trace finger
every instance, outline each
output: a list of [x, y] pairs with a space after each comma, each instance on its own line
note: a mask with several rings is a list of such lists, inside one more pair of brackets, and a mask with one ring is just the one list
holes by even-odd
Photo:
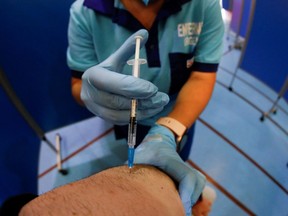
[[[90, 99], [94, 102], [100, 105], [108, 108], [120, 110], [127, 109], [127, 110], [131, 108], [131, 98], [127, 98], [120, 95], [112, 94], [108, 92], [104, 92], [96, 89], [95, 90], [92, 95], [91, 93], [90, 95]], [[157, 92], [156, 94], [149, 98], [145, 99], [138, 99], [138, 103], [137, 108], [139, 110], [151, 109], [164, 107], [169, 101], [169, 98], [167, 94], [161, 92]]]
[[131, 57], [135, 52], [136, 39], [135, 38], [136, 36], [140, 36], [142, 39], [140, 45], [140, 47], [141, 49], [146, 42], [148, 38], [148, 34], [147, 30], [141, 29], [132, 35], [123, 43], [121, 47], [108, 58], [99, 65], [102, 67], [106, 67], [108, 66], [110, 70], [115, 71], [118, 69], [119, 65], [122, 65], [126, 63]]
[[165, 93], [161, 92], [157, 92], [154, 96], [147, 99], [145, 99], [139, 100], [139, 102], [138, 109], [142, 109], [153, 108], [163, 107], [169, 103], [169, 96]]
[[187, 174], [184, 179], [179, 183], [179, 192], [181, 199], [182, 202], [187, 212], [191, 211], [191, 207], [196, 203], [199, 198], [201, 193], [202, 193], [205, 183], [205, 177], [197, 171], [193, 169], [194, 170], [190, 169], [190, 173], [188, 170], [187, 172], [188, 176]]
[[191, 209], [193, 204], [191, 200], [191, 198], [193, 194], [195, 187], [193, 179], [191, 179], [191, 181], [187, 178], [183, 180], [179, 183], [178, 189], [181, 200], [183, 205], [186, 212], [186, 215], [191, 215]]
[[[185, 163], [178, 159], [176, 161], [172, 163], [168, 166], [165, 169], [168, 174], [178, 182], [179, 182], [179, 186], [178, 188], [180, 197], [184, 207], [186, 211], [186, 213], [190, 213], [192, 205], [196, 202], [202, 191], [204, 187], [205, 182], [205, 178], [202, 176], [195, 170], [191, 168]], [[181, 169], [178, 168], [181, 167]]]
[[[128, 124], [130, 119], [130, 109], [124, 110], [117, 110], [108, 108], [94, 103], [90, 100], [83, 100], [83, 101], [88, 109], [94, 114], [114, 124], [121, 125]], [[150, 109], [142, 110], [138, 110], [137, 113], [137, 120], [141, 120], [149, 118], [155, 115], [163, 110], [163, 106], [159, 108]]]
[[202, 193], [205, 186], [206, 180], [205, 176], [203, 174], [196, 170], [194, 170], [196, 175], [197, 179], [194, 192], [193, 193], [191, 198], [192, 202], [192, 205], [194, 205], [198, 200], [201, 194]]
[[133, 77], [133, 76], [124, 75], [116, 72], [112, 72], [104, 68], [99, 68], [99, 66], [95, 66], [88, 69], [84, 74], [82, 79], [86, 85], [91, 87], [91, 89], [96, 88], [108, 92], [124, 96], [130, 98], [148, 98], [155, 94], [159, 89], [152, 83], [143, 79]]

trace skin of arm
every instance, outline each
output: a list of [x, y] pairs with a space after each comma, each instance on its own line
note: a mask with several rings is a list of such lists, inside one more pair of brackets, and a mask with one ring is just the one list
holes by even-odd
[[191, 74], [188, 80], [185, 84], [181, 89], [179, 93], [177, 98], [176, 103], [172, 111], [168, 116], [174, 118], [180, 122], [188, 128], [193, 124], [204, 109], [208, 103], [212, 95], [213, 90], [216, 80], [216, 72], [211, 72], [207, 73], [194, 71]]
[[175, 185], [171, 178], [161, 171], [151, 166], [137, 165], [131, 170], [126, 166], [116, 167], [103, 171], [85, 179], [59, 187], [40, 196], [24, 206], [20, 212], [20, 216], [51, 215], [110, 215], [125, 216], [134, 215], [142, 216], [147, 215], [158, 215], [177, 216], [186, 215]]
[[80, 95], [81, 91], [82, 81], [81, 79], [72, 77], [71, 80], [71, 90], [73, 98], [75, 99], [77, 103], [83, 106], [84, 106], [84, 104], [82, 100], [81, 99]]
[[[208, 103], [212, 95], [213, 90], [216, 80], [216, 72], [212, 72], [206, 73], [194, 71], [191, 74], [188, 80], [182, 88], [178, 95], [176, 103], [172, 111], [168, 116], [174, 118], [180, 122], [188, 128], [193, 124], [204, 109]], [[80, 98], [80, 94], [81, 90], [82, 80], [77, 78], [72, 78], [71, 81], [72, 90], [72, 94], [75, 99], [80, 105], [84, 105]], [[185, 115], [182, 114], [185, 113]]]

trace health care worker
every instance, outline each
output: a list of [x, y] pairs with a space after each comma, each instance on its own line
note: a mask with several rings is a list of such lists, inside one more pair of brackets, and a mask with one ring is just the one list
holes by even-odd
[[[190, 152], [191, 142], [186, 143], [179, 155], [175, 150], [184, 134], [190, 131], [190, 137], [194, 130], [190, 129], [207, 104], [211, 96], [216, 78], [216, 73], [221, 54], [222, 40], [224, 29], [219, 0], [156, 0], [152, 1], [132, 0], [76, 0], [71, 7], [68, 34], [69, 46], [67, 52], [67, 61], [72, 73], [72, 94], [78, 102], [84, 104], [94, 114], [106, 120], [115, 124], [116, 139], [126, 137], [132, 98], [138, 99], [138, 108], [137, 117], [138, 123], [137, 134], [139, 146], [135, 150], [135, 163], [151, 164], [158, 167], [167, 173], [179, 183], [179, 193], [187, 214], [191, 215], [191, 207], [197, 200], [205, 184], [205, 177], [199, 172], [184, 163]], [[140, 78], [131, 77], [132, 67], [126, 64], [127, 60], [132, 59], [135, 51], [135, 35], [142, 36], [140, 58], [147, 59], [147, 64], [141, 65], [140, 70]]]

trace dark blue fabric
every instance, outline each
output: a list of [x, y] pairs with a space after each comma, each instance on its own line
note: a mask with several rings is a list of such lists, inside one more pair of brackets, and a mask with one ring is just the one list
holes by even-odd
[[218, 63], [216, 64], [202, 63], [194, 62], [192, 68], [193, 71], [209, 72], [216, 72], [218, 69]]
[[191, 68], [187, 68], [187, 61], [188, 61], [193, 57], [193, 53], [189, 54], [181, 53], [170, 53], [169, 55], [169, 59], [171, 71], [171, 83], [169, 91], [169, 95], [172, 95], [179, 92], [183, 85], [185, 84], [189, 77], [191, 73]]
[[84, 3], [84, 5], [95, 10], [100, 13], [106, 15], [112, 15], [114, 10], [114, 0], [85, 0]]
[[84, 72], [77, 71], [71, 70], [71, 76], [75, 78], [81, 79]]
[[187, 132], [187, 139], [183, 148], [182, 149], [179, 154], [183, 161], [184, 161], [188, 160], [191, 150], [193, 143], [194, 134], [195, 130], [195, 124], [197, 123], [194, 123], [189, 129]]
[[149, 32], [149, 36], [150, 35], [146, 44], [145, 43], [147, 58], [148, 66], [151, 67], [161, 67], [160, 56], [159, 52], [159, 48], [158, 43], [159, 45], [158, 36], [158, 31], [157, 24], [154, 23], [154, 24]]

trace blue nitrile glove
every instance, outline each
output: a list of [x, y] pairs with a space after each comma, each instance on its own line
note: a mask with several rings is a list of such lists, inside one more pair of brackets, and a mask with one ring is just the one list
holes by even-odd
[[179, 183], [178, 190], [187, 215], [191, 216], [191, 207], [195, 204], [199, 197], [204, 187], [206, 180], [205, 176], [195, 169], [191, 167], [182, 160], [176, 151], [176, 146], [174, 134], [167, 128], [161, 125], [155, 124], [150, 130], [141, 144], [136, 148], [135, 153], [135, 157], [134, 164], [147, 164], [155, 166], [162, 170], [166, 173], [172, 178]]
[[82, 77], [81, 99], [89, 110], [96, 115], [114, 124], [126, 124], [129, 122], [129, 118], [131, 105], [131, 99], [134, 98], [138, 100], [138, 105], [137, 120], [142, 120], [155, 115], [159, 112], [163, 110], [163, 108], [169, 101], [169, 97], [165, 93], [159, 92], [157, 87], [151, 82], [131, 76], [121, 74], [124, 66], [129, 59], [135, 52], [135, 36], [138, 35], [142, 36], [141, 47], [146, 43], [148, 36], [148, 32], [145, 30], [140, 30], [128, 38], [120, 48], [103, 62], [86, 70]]

